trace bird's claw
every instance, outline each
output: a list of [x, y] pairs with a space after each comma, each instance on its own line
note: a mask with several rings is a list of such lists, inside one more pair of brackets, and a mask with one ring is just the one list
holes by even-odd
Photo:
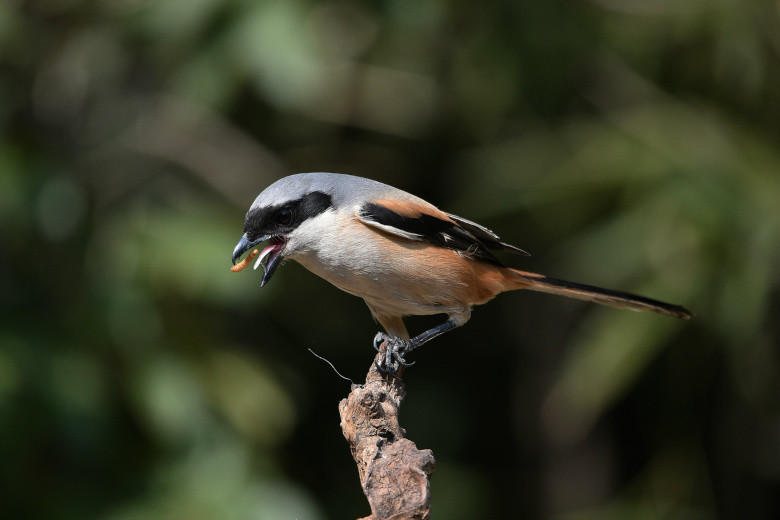
[[412, 366], [415, 362], [407, 362], [403, 356], [410, 347], [409, 341], [380, 332], [375, 337], [373, 341], [374, 349], [380, 353], [380, 346], [382, 342], [386, 342], [386, 346], [384, 355], [384, 359], [382, 363], [375, 361], [375, 365], [378, 371], [383, 374], [395, 376], [402, 367], [407, 367]]

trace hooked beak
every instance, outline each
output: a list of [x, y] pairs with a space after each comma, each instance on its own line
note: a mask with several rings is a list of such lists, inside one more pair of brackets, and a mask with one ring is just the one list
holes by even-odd
[[274, 273], [282, 258], [281, 252], [286, 243], [285, 239], [281, 236], [267, 235], [254, 240], [249, 240], [246, 234], [244, 233], [235, 247], [232, 256], [232, 262], [234, 266], [238, 259], [246, 252], [262, 242], [269, 240], [270, 242], [260, 255], [255, 265], [255, 269], [260, 265], [263, 259], [268, 255], [268, 260], [264, 268], [264, 274], [261, 283], [261, 287], [268, 283]]
[[235, 247], [232, 254], [232, 264], [235, 265], [238, 260], [244, 253], [252, 248], [258, 244], [267, 240], [271, 238], [270, 235], [264, 236], [259, 238], [255, 240], [249, 240], [246, 234], [243, 234], [239, 241]]

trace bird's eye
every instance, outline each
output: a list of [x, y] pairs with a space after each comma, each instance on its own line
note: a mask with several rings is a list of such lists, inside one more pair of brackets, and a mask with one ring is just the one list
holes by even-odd
[[278, 224], [286, 225], [290, 223], [292, 219], [292, 209], [285, 207], [279, 213], [277, 217]]

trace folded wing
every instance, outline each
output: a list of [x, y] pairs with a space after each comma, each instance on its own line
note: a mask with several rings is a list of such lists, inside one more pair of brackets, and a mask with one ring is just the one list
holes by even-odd
[[503, 265], [490, 251], [497, 250], [527, 255], [525, 251], [509, 244], [501, 242], [498, 236], [487, 228], [466, 219], [442, 212], [435, 207], [423, 202], [417, 202], [386, 200], [376, 200], [362, 204], [356, 215], [362, 222], [385, 232], [411, 240], [423, 241], [432, 245], [453, 250], [464, 256], [497, 265]]

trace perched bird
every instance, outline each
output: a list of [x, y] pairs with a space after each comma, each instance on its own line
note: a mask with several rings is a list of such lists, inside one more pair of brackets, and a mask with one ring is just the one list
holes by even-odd
[[[268, 283], [280, 262], [289, 258], [346, 292], [364, 299], [371, 312], [385, 330], [374, 337], [374, 348], [378, 349], [382, 341], [387, 341], [383, 370], [394, 373], [407, 364], [403, 356], [431, 339], [468, 322], [473, 306], [485, 303], [501, 292], [522, 289], [545, 292], [622, 308], [652, 311], [684, 319], [693, 315], [683, 307], [632, 294], [557, 279], [504, 266], [490, 251], [501, 251], [528, 256], [522, 249], [503, 242], [495, 233], [477, 223], [442, 211], [419, 197], [370, 179], [336, 173], [302, 173], [281, 178], [259, 194], [247, 213], [241, 237], [232, 254], [233, 265], [245, 253], [263, 242], [268, 242], [256, 262], [255, 269], [266, 259], [261, 287]], [[447, 321], [411, 339], [403, 322], [404, 316], [446, 314]]]

